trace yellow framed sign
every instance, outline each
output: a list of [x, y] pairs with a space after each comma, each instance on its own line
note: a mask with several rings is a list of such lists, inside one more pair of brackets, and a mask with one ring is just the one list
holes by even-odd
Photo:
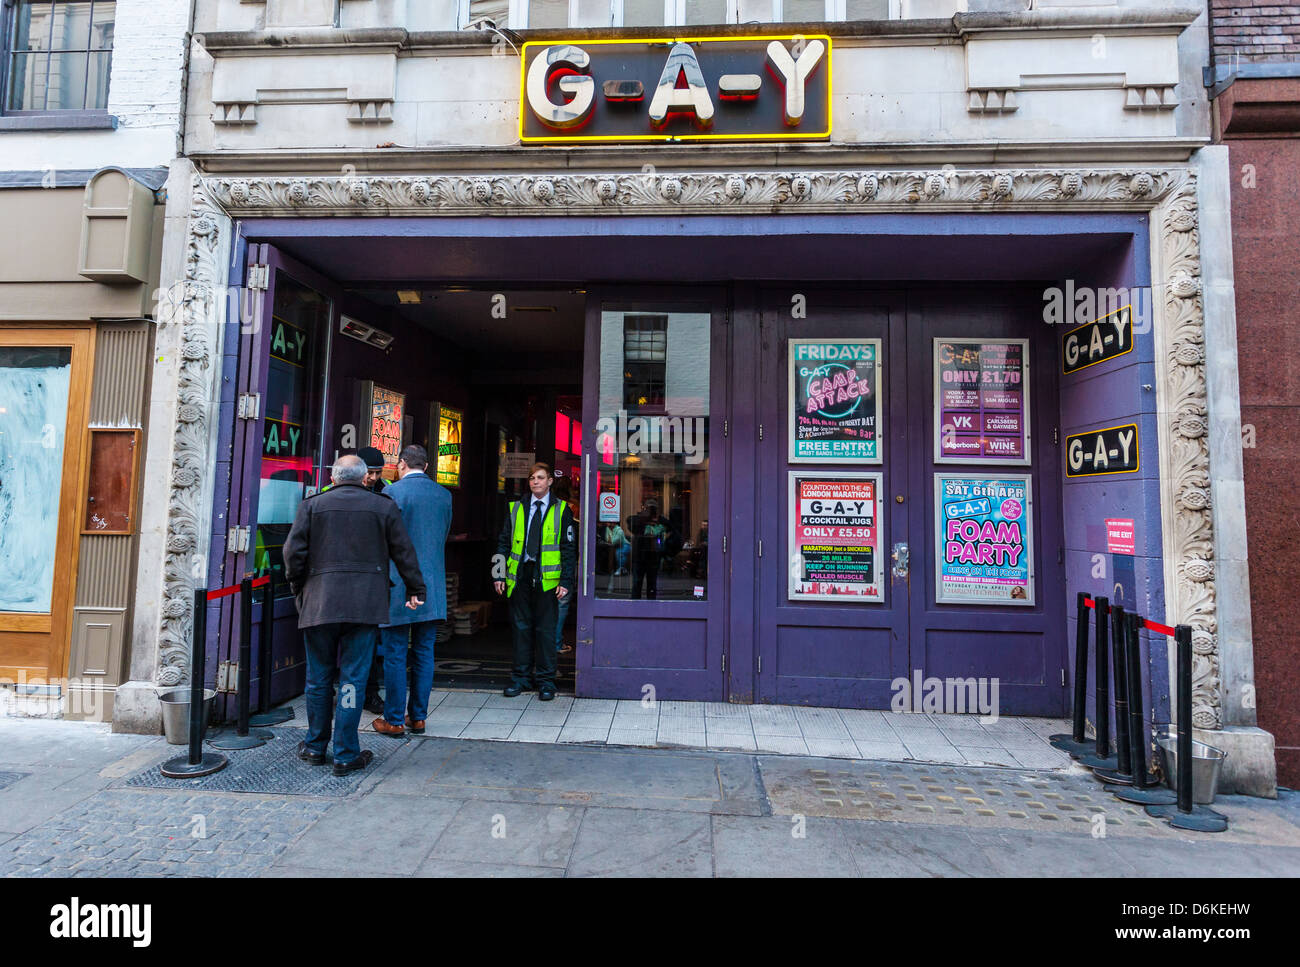
[[524, 44], [521, 57], [519, 134], [521, 143], [670, 142], [716, 140], [749, 141], [826, 140], [831, 136], [831, 38], [826, 35], [764, 35], [748, 37], [658, 38], [609, 40], [531, 41]]

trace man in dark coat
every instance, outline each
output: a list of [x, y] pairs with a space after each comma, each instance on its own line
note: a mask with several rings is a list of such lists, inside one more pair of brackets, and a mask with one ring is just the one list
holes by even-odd
[[[363, 484], [367, 467], [359, 456], [340, 456], [332, 469], [333, 487], [301, 502], [284, 547], [285, 574], [295, 597], [306, 648], [308, 737], [299, 747], [299, 756], [311, 764], [323, 764], [334, 718], [334, 775], [342, 775], [365, 767], [374, 756], [369, 750], [360, 751], [358, 733], [363, 692], [376, 647], [379, 625], [389, 620], [389, 561], [393, 561], [409, 595], [405, 607], [416, 609], [427, 592], [415, 550], [396, 504], [390, 498], [368, 491]], [[339, 682], [337, 709], [333, 708], [335, 679]]]

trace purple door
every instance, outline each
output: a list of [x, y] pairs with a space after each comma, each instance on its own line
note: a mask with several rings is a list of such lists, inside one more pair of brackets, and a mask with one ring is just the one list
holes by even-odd
[[[245, 273], [251, 310], [241, 332], [238, 386], [240, 415], [236, 420], [230, 499], [230, 526], [248, 530], [227, 547], [226, 574], [259, 578], [274, 572], [277, 585], [270, 699], [277, 703], [302, 692], [305, 679], [305, 660], [294, 602], [284, 579], [282, 548], [300, 501], [329, 481], [324, 467], [323, 410], [334, 314], [335, 294], [330, 283], [269, 245], [251, 244]], [[261, 633], [265, 588], [254, 591], [251, 702], [258, 703], [261, 695]], [[227, 598], [222, 617], [222, 660], [238, 661], [239, 598]]]
[[[755, 572], [754, 693], [758, 701], [888, 709], [906, 680], [909, 700], [921, 701], [913, 682], [979, 680], [996, 681], [998, 710], [1008, 714], [1060, 714], [1064, 707], [1065, 627], [1057, 448], [1053, 441], [1056, 408], [1055, 345], [1026, 294], [989, 290], [951, 292], [833, 291], [786, 285], [762, 293], [758, 378], [751, 394], [733, 380], [737, 406], [752, 398], [759, 425], [752, 432], [753, 459], [738, 439], [731, 455], [737, 481], [746, 465], [754, 467]], [[966, 395], [942, 395], [944, 386], [968, 386]], [[806, 417], [797, 425], [792, 406]]]
[[624, 287], [590, 291], [585, 344], [582, 565], [579, 585], [577, 694], [674, 700], [721, 700], [724, 696], [726, 577], [724, 546], [727, 493], [727, 321], [723, 291], [703, 289], [640, 290]]

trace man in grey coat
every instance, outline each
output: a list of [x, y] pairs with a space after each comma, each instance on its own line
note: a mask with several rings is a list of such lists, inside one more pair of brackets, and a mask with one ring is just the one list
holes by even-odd
[[[333, 487], [302, 501], [284, 547], [285, 574], [295, 597], [306, 648], [308, 736], [299, 746], [299, 757], [314, 765], [324, 764], [333, 718], [334, 774], [340, 776], [367, 766], [374, 754], [359, 747], [358, 728], [364, 689], [375, 649], [379, 624], [389, 621], [389, 566], [394, 563], [409, 596], [404, 605], [413, 610], [422, 605], [426, 590], [416, 554], [396, 502], [364, 488], [365, 462], [353, 454], [340, 457], [332, 468]], [[333, 694], [336, 678], [339, 683], [336, 709]]]
[[[420, 570], [429, 589], [423, 604], [414, 610], [404, 607], [409, 593], [394, 565], [392, 569], [388, 619], [381, 631], [380, 650], [383, 656], [385, 695], [383, 716], [374, 720], [373, 730], [389, 736], [403, 736], [408, 728], [414, 734], [424, 734], [428, 702], [434, 679], [434, 652], [438, 623], [446, 617], [445, 545], [452, 517], [452, 494], [427, 474], [428, 456], [424, 447], [412, 444], [402, 449], [397, 465], [398, 480], [388, 485], [383, 494], [396, 502], [416, 550]], [[408, 641], [410, 653], [411, 676], [409, 700], [407, 690]]]

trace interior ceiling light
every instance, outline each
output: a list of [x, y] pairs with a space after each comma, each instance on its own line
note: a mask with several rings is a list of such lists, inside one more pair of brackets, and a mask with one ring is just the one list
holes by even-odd
[[340, 315], [340, 333], [381, 349], [387, 349], [393, 342], [395, 338], [391, 334], [368, 325], [346, 315]]
[[422, 300], [420, 292], [416, 290], [397, 290], [397, 295], [401, 304], [405, 305], [410, 304], [420, 304]]

